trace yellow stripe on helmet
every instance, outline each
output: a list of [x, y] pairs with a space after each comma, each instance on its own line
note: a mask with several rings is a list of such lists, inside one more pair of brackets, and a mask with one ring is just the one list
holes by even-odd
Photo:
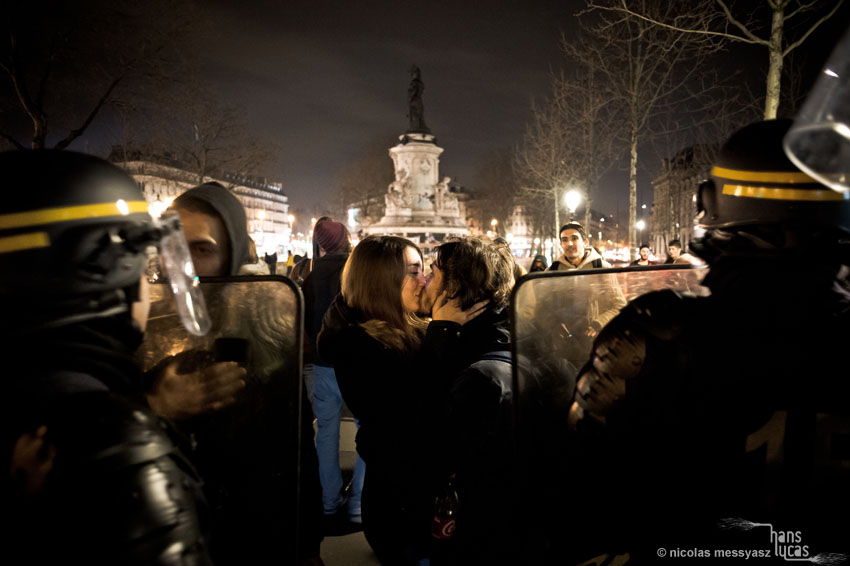
[[813, 178], [802, 172], [763, 172], [736, 170], [728, 169], [714, 166], [712, 170], [712, 176], [743, 182], [772, 183], [792, 184], [809, 183], [818, 183]]
[[7, 237], [0, 238], [0, 254], [25, 250], [30, 249], [47, 247], [51, 244], [47, 232], [34, 232]]
[[0, 215], [0, 229], [11, 229], [91, 218], [114, 216], [124, 216], [135, 213], [148, 212], [148, 204], [144, 201], [129, 201], [119, 200], [113, 202], [44, 209]]
[[850, 199], [850, 194], [846, 192], [839, 193], [828, 188], [809, 190], [788, 188], [724, 184], [722, 192], [724, 195], [775, 200], [802, 201], [838, 201]]

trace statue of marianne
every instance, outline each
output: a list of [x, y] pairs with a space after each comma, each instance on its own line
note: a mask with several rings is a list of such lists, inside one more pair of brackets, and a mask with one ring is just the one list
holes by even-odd
[[421, 79], [421, 73], [419, 68], [415, 64], [410, 68], [411, 81], [408, 91], [409, 111], [408, 115], [409, 121], [409, 131], [429, 131], [425, 123], [424, 116], [424, 106], [422, 96], [424, 89], [424, 84]]

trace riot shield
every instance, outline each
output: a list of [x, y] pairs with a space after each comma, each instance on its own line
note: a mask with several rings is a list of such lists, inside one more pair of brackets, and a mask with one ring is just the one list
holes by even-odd
[[310, 406], [302, 407], [302, 365], [303, 299], [299, 288], [287, 277], [247, 277], [201, 278], [201, 285], [213, 327], [205, 337], [188, 334], [178, 318], [171, 295], [165, 285], [152, 285], [151, 311], [143, 345], [137, 353], [147, 379], [153, 382], [166, 366], [174, 364], [180, 377], [204, 370], [216, 362], [236, 361], [247, 370], [246, 385], [233, 405], [174, 423], [189, 440], [191, 458], [204, 482], [205, 495], [211, 510], [211, 553], [216, 564], [296, 563], [299, 540], [299, 499], [304, 470], [311, 470], [310, 462], [301, 462], [302, 449], [313, 447]]
[[518, 449], [527, 492], [522, 497], [529, 505], [529, 548], [550, 549], [569, 537], [564, 531], [566, 514], [570, 513], [571, 493], [580, 488], [581, 478], [568, 478], [571, 447], [567, 441], [567, 414], [572, 401], [577, 375], [589, 358], [595, 334], [630, 301], [647, 292], [664, 289], [688, 291], [698, 295], [709, 295], [708, 290], [700, 284], [708, 269], [687, 265], [671, 265], [636, 268], [603, 269], [534, 273], [521, 279], [512, 296], [512, 337], [514, 361], [514, 386]]

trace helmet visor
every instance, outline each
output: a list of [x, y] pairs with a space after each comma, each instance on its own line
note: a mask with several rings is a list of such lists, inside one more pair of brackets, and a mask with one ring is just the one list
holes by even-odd
[[189, 249], [180, 221], [179, 213], [167, 213], [156, 220], [157, 226], [161, 230], [162, 237], [159, 243], [159, 256], [163, 272], [174, 297], [177, 313], [187, 331], [196, 336], [203, 336], [209, 331], [211, 324]]
[[784, 140], [784, 149], [788, 157], [794, 164], [819, 182], [839, 192], [850, 191], [850, 30], [837, 45]]

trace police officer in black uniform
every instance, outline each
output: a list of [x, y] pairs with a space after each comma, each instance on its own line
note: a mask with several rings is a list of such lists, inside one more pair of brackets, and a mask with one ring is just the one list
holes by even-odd
[[210, 564], [203, 532], [203, 500], [198, 476], [176, 445], [169, 425], [145, 407], [139, 370], [130, 356], [141, 342], [147, 302], [142, 276], [147, 261], [146, 248], [159, 242], [164, 230], [154, 225], [141, 192], [132, 178], [109, 162], [79, 153], [52, 151], [14, 151], [0, 154], [0, 312], [0, 344], [3, 368], [2, 427], [5, 478], [3, 482], [3, 561], [7, 564], [113, 564], [199, 565]]
[[848, 264], [847, 244], [850, 233], [850, 202], [847, 194], [833, 191], [796, 169], [783, 153], [781, 143], [791, 121], [773, 119], [742, 128], [723, 146], [709, 180], [698, 189], [699, 224], [707, 230], [704, 237], [691, 244], [691, 251], [708, 262], [710, 270], [704, 281], [712, 296], [700, 298], [670, 291], [653, 292], [636, 299], [603, 329], [579, 378], [569, 417], [573, 453], [567, 480], [576, 486], [570, 508], [571, 524], [553, 554], [591, 563], [755, 563], [784, 563], [784, 556], [821, 561], [831, 553], [848, 553], [850, 486], [850, 380], [845, 353], [850, 340], [850, 295], [838, 281], [840, 266]]

